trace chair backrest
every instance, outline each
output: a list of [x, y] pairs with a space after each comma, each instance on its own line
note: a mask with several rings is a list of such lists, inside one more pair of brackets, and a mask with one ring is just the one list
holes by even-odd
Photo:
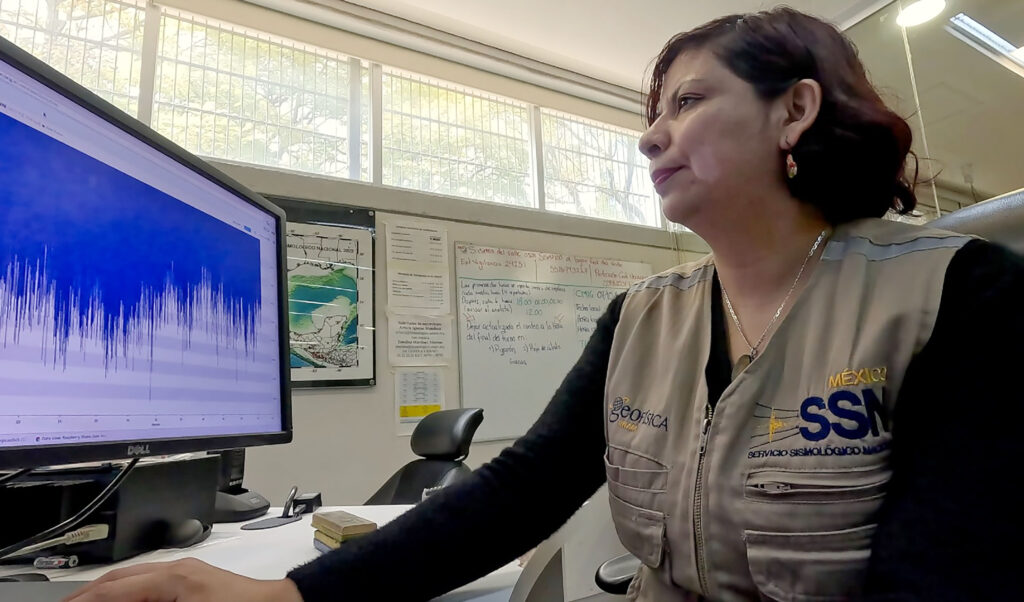
[[412, 434], [410, 443], [413, 453], [428, 459], [461, 461], [468, 457], [470, 445], [476, 431], [483, 419], [483, 410], [479, 408], [463, 408], [435, 412], [423, 418], [417, 425]]
[[422, 457], [405, 465], [393, 475], [367, 500], [366, 505], [413, 504], [421, 501], [424, 489], [448, 485], [464, 478], [472, 472], [462, 462], [468, 456], [472, 439], [483, 418], [483, 410], [478, 408], [464, 408], [436, 412], [424, 417], [415, 428], [410, 441], [412, 451]]
[[1018, 253], [1024, 253], [1024, 188], [959, 210], [944, 216], [928, 224], [931, 227], [968, 234], [975, 234], [1011, 249]]

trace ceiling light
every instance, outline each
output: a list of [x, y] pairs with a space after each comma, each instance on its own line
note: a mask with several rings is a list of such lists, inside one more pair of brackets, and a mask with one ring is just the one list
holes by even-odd
[[976, 41], [982, 43], [990, 49], [1002, 54], [1010, 54], [1019, 50], [1012, 44], [977, 21], [968, 16], [964, 13], [959, 13], [949, 20], [950, 24], [957, 30], [970, 36]]
[[930, 20], [940, 14], [946, 7], [946, 0], [919, 0], [910, 4], [901, 10], [896, 19], [897, 24], [904, 28], [919, 25]]
[[946, 29], [951, 34], [1004, 67], [1024, 78], [1024, 48], [1018, 48], [980, 23], [963, 13], [959, 13], [950, 19]]

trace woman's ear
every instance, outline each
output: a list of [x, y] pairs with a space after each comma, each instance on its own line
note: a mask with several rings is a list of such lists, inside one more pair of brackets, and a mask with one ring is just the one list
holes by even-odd
[[803, 133], [809, 129], [816, 119], [820, 110], [822, 99], [821, 85], [813, 79], [802, 79], [792, 86], [779, 100], [783, 103], [782, 107], [785, 111], [785, 119], [779, 141], [780, 148], [785, 151], [789, 151], [796, 145]]

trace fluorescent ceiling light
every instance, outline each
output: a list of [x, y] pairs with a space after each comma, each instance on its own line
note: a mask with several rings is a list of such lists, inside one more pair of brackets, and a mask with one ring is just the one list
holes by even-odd
[[950, 19], [950, 23], [958, 30], [960, 30], [1001, 54], [1009, 54], [1014, 53], [1020, 50], [1009, 42], [990, 30], [980, 23], [971, 18], [964, 13], [959, 13]]
[[940, 14], [946, 7], [946, 0], [919, 0], [910, 4], [901, 10], [896, 19], [897, 24], [904, 28], [919, 25], [930, 20]]
[[963, 13], [959, 13], [950, 19], [945, 29], [954, 36], [1018, 75], [1024, 78], [1024, 47], [1018, 48], [970, 17]]

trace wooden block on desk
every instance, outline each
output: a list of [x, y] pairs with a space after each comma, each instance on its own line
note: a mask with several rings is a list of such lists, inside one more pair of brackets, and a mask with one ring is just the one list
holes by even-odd
[[322, 543], [332, 549], [336, 549], [341, 546], [342, 542], [338, 539], [328, 534], [321, 530], [316, 530], [314, 533], [314, 539]]
[[377, 525], [373, 522], [344, 511], [337, 510], [335, 511], [319, 512], [314, 514], [311, 520], [311, 525], [340, 542], [344, 542], [348, 539], [371, 532], [377, 529]]
[[328, 546], [319, 540], [314, 538], [313, 543], [314, 547], [318, 552], [322, 554], [326, 554], [331, 552], [335, 549]]

